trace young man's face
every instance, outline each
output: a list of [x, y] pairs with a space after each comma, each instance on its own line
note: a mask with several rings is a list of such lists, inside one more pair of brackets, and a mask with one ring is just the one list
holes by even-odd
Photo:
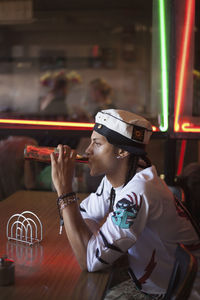
[[86, 148], [86, 152], [89, 157], [89, 159], [90, 175], [94, 176], [103, 175], [107, 175], [111, 176], [116, 173], [117, 169], [118, 161], [117, 156], [116, 149], [113, 145], [109, 143], [105, 137], [94, 131], [93, 132], [91, 136], [91, 142], [87, 149]]

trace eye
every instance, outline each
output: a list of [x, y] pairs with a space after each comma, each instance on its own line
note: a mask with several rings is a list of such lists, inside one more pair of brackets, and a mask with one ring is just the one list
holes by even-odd
[[97, 147], [101, 146], [101, 143], [95, 142], [95, 144]]

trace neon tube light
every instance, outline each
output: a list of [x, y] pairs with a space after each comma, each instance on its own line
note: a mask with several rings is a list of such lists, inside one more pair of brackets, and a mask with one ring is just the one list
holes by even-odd
[[[64, 129], [71, 129], [76, 130], [77, 128], [80, 129], [80, 128], [83, 130], [92, 130], [94, 126], [94, 123], [89, 123], [73, 122], [69, 122], [51, 121], [31, 120], [27, 120], [11, 119], [0, 119], [0, 125], [3, 124], [23, 125], [47, 126], [60, 127], [67, 127]], [[159, 131], [158, 127], [154, 126], [152, 126], [152, 130], [155, 132]]]
[[175, 112], [174, 127], [174, 131], [177, 132], [180, 130], [180, 120], [181, 108], [183, 104], [184, 95], [185, 87], [187, 60], [188, 61], [189, 52], [191, 40], [192, 27], [194, 19], [195, 5], [195, 0], [187, 0], [186, 2], [185, 11], [185, 15], [184, 26], [182, 34], [181, 51], [177, 69], [177, 79], [175, 93]]
[[182, 140], [181, 145], [180, 154], [178, 166], [177, 173], [177, 175], [180, 175], [182, 171], [183, 167], [184, 160], [186, 147], [187, 143], [187, 142], [186, 140]]
[[187, 123], [183, 123], [182, 126], [181, 125], [183, 131], [185, 132], [189, 132], [200, 133], [200, 127], [193, 125], [195, 124]]
[[162, 102], [161, 121], [160, 130], [163, 131], [167, 131], [168, 127], [168, 79], [167, 64], [167, 60], [166, 39], [166, 32], [165, 11], [165, 7], [164, 0], [160, 0], [159, 3], [159, 17], [160, 37], [160, 48], [161, 54], [160, 52], [161, 62], [161, 74], [162, 94]]
[[159, 132], [160, 131], [158, 127], [154, 126], [152, 126], [152, 131], [157, 132]]
[[52, 121], [33, 120], [28, 120], [10, 119], [0, 119], [0, 124], [6, 124], [23, 125], [27, 125], [46, 126], [55, 126], [64, 127], [77, 128], [81, 128], [86, 130], [91, 129], [93, 128], [94, 124], [92, 123], [71, 122]]

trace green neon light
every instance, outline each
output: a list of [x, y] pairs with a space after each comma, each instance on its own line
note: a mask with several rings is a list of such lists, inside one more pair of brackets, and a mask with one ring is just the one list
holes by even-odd
[[159, 23], [160, 31], [159, 29], [160, 35], [160, 47], [161, 67], [161, 88], [162, 92], [161, 111], [161, 121], [160, 130], [163, 131], [167, 131], [168, 129], [168, 83], [167, 60], [166, 39], [166, 31], [165, 12], [165, 8], [164, 1], [166, 0], [159, 0]]

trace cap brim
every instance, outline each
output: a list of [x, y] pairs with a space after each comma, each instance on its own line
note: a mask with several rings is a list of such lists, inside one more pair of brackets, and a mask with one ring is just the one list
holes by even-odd
[[93, 129], [93, 130], [106, 137], [109, 143], [113, 144], [114, 145], [119, 148], [123, 149], [133, 154], [138, 155], [144, 155], [146, 154], [145, 149], [145, 145], [143, 144], [138, 143], [131, 140], [126, 137], [125, 137], [117, 132], [114, 131], [108, 128], [104, 125], [96, 123]]

